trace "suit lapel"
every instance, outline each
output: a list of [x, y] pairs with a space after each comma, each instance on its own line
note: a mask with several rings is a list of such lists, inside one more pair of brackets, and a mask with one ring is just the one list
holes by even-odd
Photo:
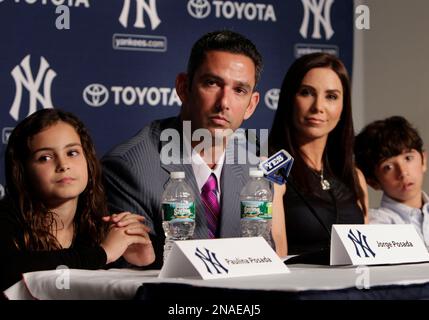
[[222, 205], [221, 226], [221, 230], [220, 237], [240, 237], [240, 193], [246, 182], [244, 169], [248, 167], [240, 164], [239, 165], [235, 155], [233, 142], [226, 148], [225, 162], [223, 166], [221, 182], [222, 192], [221, 207]]

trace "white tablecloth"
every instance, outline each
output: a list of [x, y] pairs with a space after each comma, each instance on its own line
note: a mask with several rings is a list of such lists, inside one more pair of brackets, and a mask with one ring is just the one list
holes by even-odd
[[[196, 286], [228, 288], [252, 290], [290, 291], [294, 292], [306, 290], [331, 290], [358, 287], [366, 284], [371, 286], [400, 285], [419, 284], [429, 282], [429, 263], [423, 264], [414, 264], [383, 266], [372, 266], [367, 269], [360, 267], [345, 267], [302, 265], [289, 266], [291, 272], [289, 274], [209, 280], [175, 278], [159, 279], [158, 275], [159, 271], [152, 270], [146, 271], [139, 271], [127, 269], [95, 270], [97, 271], [70, 269], [68, 274], [61, 273], [57, 270], [25, 273], [22, 280], [4, 292], [9, 299], [132, 299], [138, 287], [145, 283], [152, 282], [184, 283]], [[367, 277], [364, 282], [362, 277]], [[69, 278], [69, 282], [63, 281]]]

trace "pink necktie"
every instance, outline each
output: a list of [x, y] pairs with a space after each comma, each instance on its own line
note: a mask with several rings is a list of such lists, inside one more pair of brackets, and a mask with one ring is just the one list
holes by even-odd
[[215, 175], [211, 174], [202, 189], [201, 195], [201, 199], [203, 203], [205, 210], [208, 228], [209, 234], [209, 238], [215, 238], [217, 234], [217, 229], [220, 213], [220, 206], [218, 201], [216, 191], [217, 193], [217, 180]]

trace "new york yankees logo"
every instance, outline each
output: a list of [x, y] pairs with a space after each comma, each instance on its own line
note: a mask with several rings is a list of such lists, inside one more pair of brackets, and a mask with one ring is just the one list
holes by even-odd
[[[17, 121], [19, 120], [20, 109], [23, 92], [23, 87], [27, 89], [29, 93], [29, 105], [28, 116], [37, 110], [37, 101], [41, 104], [43, 108], [54, 108], [51, 97], [51, 87], [53, 79], [56, 77], [57, 73], [50, 68], [49, 64], [43, 56], [40, 59], [40, 65], [36, 77], [33, 77], [30, 65], [30, 55], [26, 55], [19, 65], [15, 66], [11, 72], [11, 74], [15, 81], [16, 89], [15, 97], [9, 112], [12, 117]], [[41, 86], [43, 82], [43, 95], [39, 91]]]
[[[144, 0], [136, 0], [136, 16], [134, 26], [136, 28], [145, 28], [146, 26], [144, 22], [144, 13], [146, 13], [149, 18], [151, 25], [152, 30], [154, 30], [158, 27], [161, 22], [157, 12], [156, 5], [156, 0], [149, 0], [148, 3]], [[123, 7], [120, 15], [119, 20], [122, 26], [126, 28], [128, 24], [130, 5], [131, 0], [124, 0]]]
[[326, 39], [328, 40], [333, 36], [334, 32], [331, 25], [330, 17], [330, 13], [331, 7], [335, 0], [301, 0], [304, 7], [304, 15], [301, 26], [300, 30], [300, 34], [305, 38], [307, 38], [309, 23], [310, 25], [310, 11], [313, 15], [313, 32], [311, 37], [314, 39], [321, 39], [320, 26], [324, 27], [325, 35]]

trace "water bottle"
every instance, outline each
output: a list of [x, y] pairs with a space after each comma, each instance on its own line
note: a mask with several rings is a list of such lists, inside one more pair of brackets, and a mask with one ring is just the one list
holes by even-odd
[[195, 226], [195, 208], [194, 197], [191, 189], [185, 181], [185, 172], [170, 172], [170, 179], [162, 195], [162, 206], [163, 228], [166, 237], [165, 241], [163, 258], [165, 262], [175, 240], [184, 240], [192, 238]]
[[250, 179], [240, 193], [241, 219], [241, 233], [242, 237], [253, 237], [262, 236], [273, 248], [273, 242], [271, 234], [272, 214], [272, 203], [273, 195], [268, 182], [263, 177], [263, 172], [256, 168], [250, 168], [249, 173]]

